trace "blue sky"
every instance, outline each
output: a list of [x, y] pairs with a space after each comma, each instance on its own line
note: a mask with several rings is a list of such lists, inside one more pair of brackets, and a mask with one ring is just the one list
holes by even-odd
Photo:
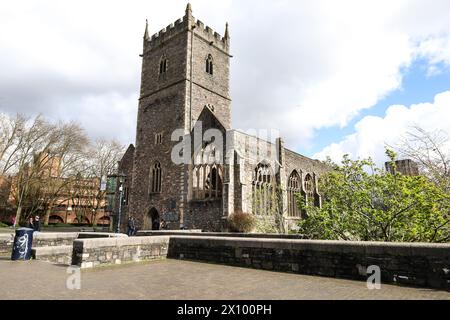
[[329, 144], [339, 142], [346, 136], [355, 132], [355, 125], [362, 119], [367, 116], [373, 116], [384, 117], [387, 109], [393, 105], [402, 105], [409, 106], [413, 104], [431, 102], [437, 94], [450, 90], [450, 69], [441, 63], [438, 67], [440, 71], [438, 74], [428, 74], [428, 61], [421, 59], [413, 62], [412, 65], [402, 70], [402, 84], [400, 88], [392, 92], [374, 106], [370, 108], [360, 111], [358, 115], [349, 122], [349, 124], [342, 128], [336, 126], [319, 130], [315, 132], [314, 143], [310, 147], [300, 148], [297, 151], [306, 155], [311, 156], [319, 152]]

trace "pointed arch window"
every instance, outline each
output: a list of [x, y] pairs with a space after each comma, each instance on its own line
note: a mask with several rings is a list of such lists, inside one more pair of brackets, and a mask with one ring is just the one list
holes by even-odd
[[211, 74], [209, 75], [213, 75], [213, 71], [214, 67], [212, 55], [210, 54], [209, 54], [206, 60], [206, 73]]
[[304, 188], [305, 192], [306, 202], [308, 205], [313, 205], [315, 204], [314, 195], [314, 182], [313, 177], [309, 174], [308, 173], [305, 177], [304, 182]]
[[214, 145], [208, 145], [197, 152], [194, 158], [194, 164], [192, 174], [192, 190], [193, 192], [192, 197], [196, 200], [213, 200], [222, 198], [223, 182], [223, 166], [221, 165], [220, 152], [217, 151]]
[[150, 193], [161, 193], [162, 189], [162, 173], [161, 166], [160, 162], [155, 162], [152, 167], [151, 170], [151, 176], [150, 183], [151, 181], [150, 189]]
[[301, 192], [301, 181], [300, 176], [296, 170], [294, 170], [290, 176], [288, 182], [288, 186], [287, 190], [288, 196], [288, 215], [289, 217], [300, 218], [301, 216], [301, 211], [298, 204], [297, 200], [297, 196], [302, 193]]
[[269, 164], [265, 164], [261, 163], [255, 169], [252, 190], [252, 201], [253, 213], [256, 215], [269, 215], [273, 213], [277, 206], [277, 202], [274, 183], [275, 183], [274, 175]]

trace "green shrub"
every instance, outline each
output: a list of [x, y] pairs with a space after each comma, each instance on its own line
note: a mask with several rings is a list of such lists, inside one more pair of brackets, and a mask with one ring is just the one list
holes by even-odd
[[242, 212], [243, 211], [237, 211], [229, 216], [228, 219], [228, 225], [231, 232], [236, 232], [247, 233], [251, 232], [254, 228], [256, 223], [256, 220], [254, 216], [250, 214]]

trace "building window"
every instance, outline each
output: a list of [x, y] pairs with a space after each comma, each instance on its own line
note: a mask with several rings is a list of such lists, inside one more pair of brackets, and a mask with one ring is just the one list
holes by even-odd
[[213, 75], [213, 69], [214, 65], [213, 64], [213, 60], [212, 55], [208, 55], [207, 59], [206, 60], [206, 72], [211, 75]]
[[311, 175], [309, 174], [308, 173], [305, 177], [304, 183], [305, 197], [306, 204], [313, 206], [315, 205], [314, 196], [314, 181]]
[[155, 134], [155, 144], [158, 145], [162, 144], [163, 134], [161, 133], [157, 133], [159, 134]]
[[270, 165], [266, 164], [259, 164], [256, 168], [254, 174], [252, 196], [252, 201], [253, 213], [256, 215], [270, 215], [276, 211], [277, 202], [274, 184], [275, 184], [274, 177]]
[[162, 174], [161, 165], [158, 161], [152, 166], [151, 173], [151, 177], [150, 181], [151, 181], [150, 189], [150, 193], [161, 193], [162, 187]]
[[223, 178], [223, 168], [220, 164], [221, 162], [219, 158], [220, 156], [213, 145], [209, 145], [199, 151], [194, 158], [194, 164], [192, 174], [192, 196], [194, 200], [213, 200], [222, 198]]
[[297, 196], [302, 193], [301, 192], [301, 182], [299, 174], [294, 170], [290, 176], [288, 182], [287, 194], [288, 196], [288, 215], [289, 217], [300, 218], [301, 216], [301, 211], [298, 204], [297, 200]]
[[168, 69], [168, 59], [164, 56], [163, 56], [160, 61], [159, 70], [159, 74], [162, 75], [166, 73]]

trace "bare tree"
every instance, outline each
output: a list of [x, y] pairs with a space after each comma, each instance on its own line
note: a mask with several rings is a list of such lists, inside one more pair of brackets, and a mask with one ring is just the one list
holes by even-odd
[[426, 175], [429, 179], [443, 188], [447, 191], [450, 191], [450, 140], [448, 134], [442, 130], [437, 130], [430, 132], [416, 125], [411, 127], [411, 128], [394, 148], [402, 157], [409, 158], [417, 163], [422, 174]]
[[105, 188], [101, 188], [102, 181], [106, 181], [107, 176], [114, 173], [117, 167], [118, 162], [123, 156], [125, 149], [119, 142], [112, 140], [98, 139], [90, 146], [87, 155], [88, 157], [85, 163], [85, 167], [83, 176], [84, 178], [78, 181], [78, 188], [74, 189], [74, 201], [78, 202], [80, 207], [86, 209], [83, 213], [91, 222], [91, 224], [96, 225], [99, 210], [105, 205], [106, 192]]
[[[12, 195], [15, 201], [16, 209], [16, 221], [20, 221], [24, 207], [31, 199], [35, 199], [39, 190], [37, 183], [42, 174], [44, 168], [47, 166], [48, 158], [39, 156], [46, 150], [49, 150], [56, 141], [54, 133], [55, 126], [44, 120], [40, 115], [33, 119], [24, 121], [19, 130], [16, 130], [14, 142], [9, 149], [4, 155], [4, 168], [3, 173], [8, 172], [14, 176], [12, 183]], [[31, 194], [35, 196], [30, 198]]]
[[12, 118], [4, 114], [0, 114], [0, 175], [4, 176], [8, 174], [20, 160], [20, 151], [21, 141], [24, 137], [23, 132], [25, 129], [26, 123], [28, 119], [24, 116], [19, 114]]
[[55, 131], [55, 143], [52, 148], [46, 156], [51, 158], [50, 169], [47, 176], [43, 177], [42, 180], [45, 184], [42, 188], [44, 188], [41, 207], [45, 208], [45, 213], [44, 224], [48, 225], [50, 216], [54, 207], [66, 203], [70, 200], [70, 191], [74, 186], [74, 179], [72, 178], [83, 174], [83, 164], [87, 155], [87, 147], [89, 143], [89, 139], [83, 129], [77, 123], [63, 123], [59, 122]]

